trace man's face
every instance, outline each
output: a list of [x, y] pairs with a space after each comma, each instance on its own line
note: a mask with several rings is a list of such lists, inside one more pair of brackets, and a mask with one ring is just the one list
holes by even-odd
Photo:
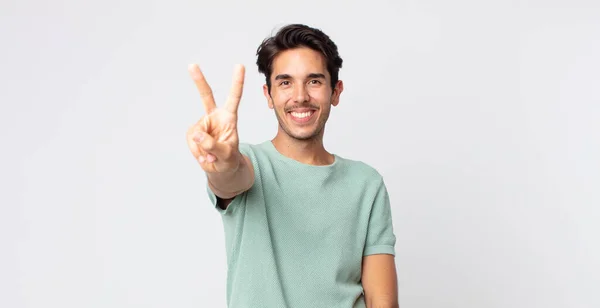
[[266, 85], [263, 86], [264, 93], [269, 103], [269, 107], [275, 111], [280, 127], [288, 136], [300, 140], [307, 140], [323, 135], [325, 124], [329, 116], [331, 105], [336, 106], [339, 101], [339, 96], [343, 88], [342, 82], [338, 81], [333, 92], [331, 86], [331, 78], [326, 67], [326, 61], [320, 53], [309, 48], [297, 48], [284, 51], [275, 57], [272, 64], [271, 85], [270, 95]]

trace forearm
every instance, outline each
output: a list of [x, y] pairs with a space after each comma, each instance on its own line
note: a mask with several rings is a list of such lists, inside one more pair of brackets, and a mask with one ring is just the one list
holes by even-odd
[[371, 299], [367, 299], [366, 303], [366, 307], [369, 308], [399, 308], [399, 305], [397, 301], [392, 299], [382, 298], [375, 298]]
[[398, 287], [394, 255], [386, 254], [376, 254], [363, 257], [362, 276], [362, 281], [365, 298], [365, 303], [368, 308], [398, 308]]
[[240, 164], [236, 171], [224, 173], [207, 173], [208, 184], [212, 191], [219, 197], [223, 199], [227, 199], [232, 198], [241, 193], [249, 189], [254, 184], [254, 171], [249, 158], [240, 153], [239, 154]]

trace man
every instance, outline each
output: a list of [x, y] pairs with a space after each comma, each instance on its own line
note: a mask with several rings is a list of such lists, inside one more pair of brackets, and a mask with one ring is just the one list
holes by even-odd
[[236, 69], [230, 94], [223, 108], [216, 108], [211, 90], [198, 66], [192, 64], [189, 69], [207, 112], [187, 133], [188, 145], [207, 176], [207, 193], [222, 218], [225, 232], [227, 263], [227, 307], [280, 308], [351, 307], [398, 307], [396, 270], [394, 258], [396, 238], [393, 231], [389, 198], [383, 179], [376, 170], [364, 163], [348, 159], [328, 152], [323, 145], [324, 128], [332, 106], [338, 106], [344, 83], [337, 77], [343, 62], [334, 43], [323, 31], [295, 23], [282, 28], [274, 36], [264, 40], [257, 51], [259, 72], [265, 74], [266, 82], [263, 89], [269, 108], [273, 109], [279, 123], [277, 135], [271, 140], [255, 145], [239, 143], [237, 129], [237, 110], [242, 94], [245, 67], [240, 65]]

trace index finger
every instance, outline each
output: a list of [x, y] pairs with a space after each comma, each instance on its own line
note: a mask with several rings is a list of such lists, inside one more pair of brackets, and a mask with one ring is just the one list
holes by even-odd
[[225, 107], [227, 110], [233, 113], [237, 113], [238, 108], [241, 98], [243, 90], [244, 81], [245, 69], [243, 65], [236, 65], [234, 72], [233, 80], [229, 96], [228, 96]]
[[207, 114], [216, 108], [216, 106], [212, 92], [212, 91], [200, 69], [197, 64], [192, 64], [187, 68], [200, 94], [205, 110]]

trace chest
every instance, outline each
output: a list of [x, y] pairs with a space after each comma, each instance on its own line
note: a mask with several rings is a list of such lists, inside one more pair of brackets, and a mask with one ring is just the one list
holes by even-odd
[[264, 208], [268, 223], [271, 229], [273, 236], [281, 240], [290, 239], [295, 239], [301, 244], [310, 243], [324, 245], [334, 245], [344, 241], [360, 241], [366, 231], [370, 207], [369, 198], [359, 189], [348, 189], [352, 186], [342, 181], [326, 181], [292, 181], [285, 183], [279, 183], [279, 189], [272, 189], [265, 192], [264, 201]]

